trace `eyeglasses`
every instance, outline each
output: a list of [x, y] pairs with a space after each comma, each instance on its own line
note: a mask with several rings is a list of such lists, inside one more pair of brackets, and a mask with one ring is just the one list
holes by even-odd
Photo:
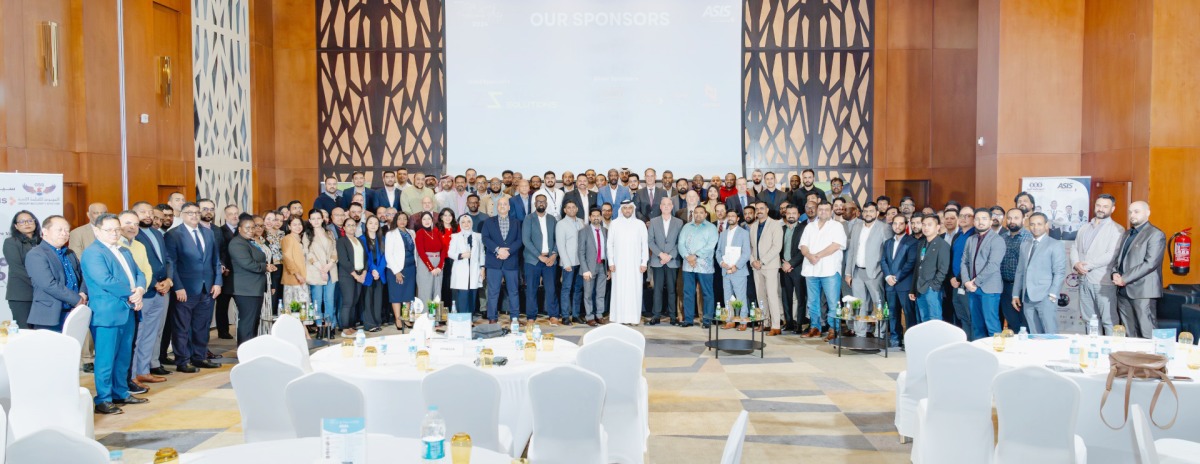
[[24, 220], [20, 220], [16, 221], [16, 224], [21, 225], [25, 225], [36, 224], [36, 221], [32, 219], [26, 219]]
[[117, 228], [102, 228], [97, 230], [106, 234], [111, 234], [116, 232], [121, 229]]
[[184, 211], [179, 214], [183, 215], [188, 216], [194, 215], [198, 215], [199, 213], [199, 211]]
[[213, 208], [201, 208], [200, 211], [203, 212], [215, 212], [215, 209]]

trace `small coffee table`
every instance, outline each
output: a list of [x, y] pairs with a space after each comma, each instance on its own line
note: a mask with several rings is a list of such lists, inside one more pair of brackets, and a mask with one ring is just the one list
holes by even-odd
[[[842, 354], [842, 348], [858, 352], [871, 353], [882, 353], [883, 357], [888, 357], [890, 332], [890, 317], [862, 316], [856, 316], [852, 313], [835, 319], [835, 327], [836, 337], [829, 342], [836, 347], [839, 358]], [[872, 336], [856, 336], [850, 337], [842, 335], [841, 325], [855, 323], [853, 322], [871, 323], [875, 325], [874, 329], [869, 331]]]
[[732, 338], [720, 339], [721, 326], [727, 321], [714, 317], [708, 331], [708, 340], [704, 345], [711, 350], [715, 350], [714, 356], [719, 359], [719, 352], [724, 351], [731, 354], [743, 355], [751, 354], [757, 349], [760, 354], [760, 359], [764, 357], [766, 331], [760, 332], [754, 330], [755, 327], [761, 327], [764, 321], [761, 317], [753, 320], [734, 317], [732, 322], [747, 324], [747, 331], [752, 336], [748, 339]]

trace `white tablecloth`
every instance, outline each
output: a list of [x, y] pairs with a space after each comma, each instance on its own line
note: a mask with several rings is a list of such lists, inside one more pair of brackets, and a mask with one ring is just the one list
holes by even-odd
[[[410, 336], [406, 334], [369, 339], [369, 345], [378, 347], [385, 338], [388, 346], [387, 353], [380, 356], [377, 367], [368, 368], [358, 351], [350, 358], [344, 357], [341, 345], [329, 347], [312, 354], [311, 363], [314, 371], [331, 373], [360, 387], [366, 399], [366, 421], [368, 432], [388, 434], [403, 437], [418, 438], [420, 425], [427, 408], [422, 399], [421, 383], [427, 373], [416, 372], [414, 361], [407, 351]], [[532, 412], [529, 401], [527, 382], [532, 375], [556, 366], [575, 364], [579, 346], [563, 339], [556, 340], [554, 351], [539, 351], [535, 362], [524, 361], [524, 352], [516, 350], [514, 336], [484, 340], [484, 346], [492, 348], [495, 356], [504, 356], [508, 358], [507, 366], [497, 366], [489, 370], [499, 381], [501, 388], [500, 423], [511, 430], [513, 437], [511, 449], [519, 454], [532, 433]], [[472, 364], [476, 358], [474, 340], [465, 342], [434, 339], [431, 351], [431, 366], [434, 370], [453, 364]], [[455, 344], [464, 344], [461, 355], [440, 352], [439, 348]]]
[[[1097, 367], [1091, 365], [1085, 373], [1062, 373], [1081, 387], [1076, 433], [1083, 438], [1088, 448], [1088, 462], [1093, 463], [1125, 463], [1136, 462], [1133, 452], [1134, 443], [1130, 424], [1119, 430], [1112, 430], [1100, 418], [1100, 402], [1106, 386], [1108, 372], [1106, 362]], [[1178, 417], [1174, 425], [1166, 430], [1150, 427], [1155, 439], [1172, 438], [1200, 441], [1200, 370], [1188, 370], [1183, 345], [1178, 345], [1176, 357], [1168, 366], [1168, 373], [1173, 376], [1192, 377], [1193, 381], [1177, 380], [1173, 382], [1179, 394], [1179, 403], [1166, 386], [1160, 396], [1154, 416], [1159, 423], [1168, 423], [1178, 403], [1179, 408]], [[1017, 341], [1011, 337], [1004, 351], [996, 354], [1002, 370], [1028, 365], [1068, 364], [1070, 336], [1064, 335], [1062, 339]], [[1122, 423], [1125, 381], [1116, 379], [1103, 412], [1106, 419], [1115, 426]], [[1147, 412], [1158, 381], [1135, 381], [1131, 393], [1131, 404], [1139, 404]], [[1153, 352], [1152, 342], [1145, 339], [1100, 337], [1111, 341], [1113, 351], [1130, 351]], [[993, 352], [991, 337], [973, 342]], [[1090, 339], [1078, 337], [1085, 347]], [[1077, 360], [1071, 364], [1078, 366]]]
[[[316, 462], [320, 455], [320, 438], [309, 438], [271, 441], [240, 445], [181, 455], [181, 464], [236, 464], [287, 463], [306, 464]], [[372, 434], [367, 437], [367, 459], [369, 463], [420, 462], [422, 443], [417, 439], [401, 438]], [[503, 454], [478, 447], [472, 447], [471, 464], [510, 464], [511, 458]], [[447, 453], [445, 459], [436, 462], [448, 464], [452, 462], [447, 442]]]

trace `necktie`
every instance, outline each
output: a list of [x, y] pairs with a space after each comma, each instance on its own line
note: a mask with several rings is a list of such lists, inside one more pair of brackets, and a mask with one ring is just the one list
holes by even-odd
[[1125, 241], [1122, 246], [1121, 256], [1120, 263], [1118, 269], [1119, 273], [1124, 273], [1125, 269], [1124, 264], [1125, 264], [1126, 256], [1128, 252], [1132, 242], [1138, 233], [1138, 228], [1134, 227], [1129, 229], [1129, 233]]
[[203, 256], [204, 254], [204, 248], [203, 243], [198, 234], [198, 230], [194, 229], [193, 232], [194, 239], [200, 252], [200, 255]]
[[596, 238], [597, 248], [597, 252], [596, 263], [602, 263], [602, 248], [603, 246], [599, 229], [594, 227], [594, 231]]
[[1034, 240], [1033, 240], [1031, 245], [1029, 254], [1027, 258], [1028, 261], [1031, 261], [1034, 254], [1037, 246], [1040, 240], [1036, 239]]
[[718, 234], [720, 234], [724, 232], [725, 222], [723, 221], [721, 221], [718, 226]]

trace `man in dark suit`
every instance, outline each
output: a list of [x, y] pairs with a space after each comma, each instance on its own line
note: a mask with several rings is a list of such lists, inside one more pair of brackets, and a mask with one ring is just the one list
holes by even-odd
[[537, 290], [539, 283], [544, 287], [545, 305], [551, 327], [558, 325], [559, 308], [556, 290], [555, 274], [557, 255], [557, 246], [555, 238], [557, 222], [553, 216], [547, 213], [547, 197], [543, 194], [537, 194], [534, 199], [534, 212], [526, 217], [522, 223], [521, 234], [524, 262], [524, 278], [526, 285], [525, 305], [528, 324], [533, 324], [536, 320], [538, 312]]
[[1162, 296], [1162, 264], [1166, 243], [1165, 234], [1157, 227], [1149, 223], [1150, 209], [1145, 201], [1135, 201], [1129, 207], [1129, 222], [1130, 228], [1123, 233], [1118, 243], [1120, 244], [1112, 263], [1112, 281], [1118, 287], [1117, 298], [1119, 317], [1131, 335], [1136, 334], [1143, 338], [1151, 338], [1156, 327], [1156, 299]]
[[579, 207], [576, 216], [583, 220], [587, 221], [590, 216], [590, 211], [594, 210], [598, 210], [597, 203], [597, 193], [590, 191], [590, 184], [587, 176], [580, 176], [575, 182], [576, 189], [568, 192], [564, 195], [563, 205], [569, 202], [573, 202]]
[[365, 186], [365, 173], [361, 171], [356, 171], [352, 173], [353, 187], [343, 190], [339, 204], [343, 209], [348, 209], [353, 200], [354, 194], [359, 194], [363, 196], [364, 205], [362, 206], [368, 211], [375, 211], [376, 205], [376, 196], [374, 191], [368, 190]]
[[746, 221], [744, 210], [747, 206], [751, 206], [754, 201], [754, 197], [747, 192], [746, 186], [746, 182], [744, 178], [739, 178], [735, 181], [736, 189], [736, 193], [726, 198], [725, 202], [727, 211], [736, 211], [741, 221]]
[[[607, 240], [607, 229], [604, 228], [602, 214], [599, 209], [593, 208], [589, 214], [589, 225], [582, 228], [579, 232], [579, 273], [584, 281], [584, 318], [588, 326], [594, 327], [598, 325], [606, 308], [606, 297], [608, 277]], [[581, 181], [586, 179], [585, 175], [580, 177]]]
[[518, 223], [522, 223], [527, 215], [531, 212], [533, 206], [530, 194], [530, 185], [529, 181], [523, 179], [517, 184], [515, 193], [509, 198], [510, 214]]
[[780, 205], [788, 200], [788, 194], [776, 187], [776, 175], [772, 172], [767, 172], [764, 176], [764, 183], [765, 187], [757, 193], [757, 199], [767, 205], [769, 217], [773, 219], [781, 219]]
[[498, 214], [485, 222], [482, 232], [482, 237], [486, 254], [485, 267], [487, 290], [487, 316], [491, 324], [498, 321], [497, 308], [499, 303], [502, 280], [507, 290], [509, 316], [514, 319], [518, 317], [519, 299], [517, 290], [518, 282], [519, 260], [522, 246], [521, 233], [521, 224], [509, 215], [511, 205], [507, 202], [498, 202], [497, 207]]
[[[917, 240], [906, 234], [908, 219], [902, 215], [895, 215], [890, 226], [894, 235], [883, 243], [881, 253], [882, 257], [881, 264], [884, 281], [885, 300], [891, 317], [890, 326], [892, 345], [904, 346], [901, 335], [905, 329], [915, 325], [917, 319], [914, 307], [908, 296], [912, 288], [913, 272], [917, 259]], [[906, 328], [901, 326], [901, 316], [903, 316]]]
[[215, 306], [216, 316], [216, 328], [220, 339], [233, 339], [229, 331], [229, 308], [234, 292], [234, 281], [230, 277], [229, 258], [228, 245], [233, 238], [237, 236], [236, 226], [240, 212], [239, 207], [231, 204], [226, 206], [224, 210], [224, 224], [217, 232], [219, 254], [222, 265], [222, 274], [225, 284], [222, 294], [216, 298]]
[[313, 209], [318, 209], [326, 211], [328, 213], [332, 213], [333, 209], [339, 207], [340, 197], [340, 192], [338, 189], [338, 180], [334, 177], [330, 176], [325, 179], [323, 185], [324, 191], [319, 193], [313, 204]]
[[43, 221], [42, 232], [43, 242], [29, 251], [26, 257], [26, 269], [29, 274], [33, 289], [32, 303], [28, 323], [39, 329], [61, 332], [63, 323], [70, 311], [79, 305], [87, 303], [87, 287], [82, 274], [79, 260], [68, 247], [69, 234], [71, 229], [69, 222], [61, 216], [49, 216]]
[[383, 171], [383, 186], [373, 191], [375, 197], [374, 204], [374, 208], [385, 207], [401, 210], [401, 190], [396, 184], [397, 179], [395, 171]]
[[785, 330], [791, 330], [798, 334], [803, 333], [802, 326], [807, 318], [806, 311], [800, 311], [798, 315], [793, 314], [796, 308], [797, 301], [802, 309], [807, 299], [807, 286], [802, 271], [804, 256], [799, 250], [800, 239], [807, 224], [799, 221], [800, 213], [798, 208], [794, 205], [789, 205], [784, 212], [785, 219], [783, 245], [781, 249], [781, 288], [783, 292], [783, 304], [785, 320]]
[[234, 285], [233, 296], [238, 309], [237, 340], [238, 346], [254, 337], [257, 333], [268, 273], [274, 272], [275, 266], [268, 264], [265, 253], [256, 245], [251, 242], [254, 231], [254, 217], [249, 216], [240, 218], [238, 225], [238, 235], [231, 239], [228, 252], [231, 260], [228, 266], [231, 270], [231, 280], [238, 282]]
[[144, 383], [155, 383], [165, 381], [165, 378], [153, 372], [156, 366], [160, 372], [166, 372], [157, 361], [160, 339], [166, 318], [170, 288], [172, 284], [170, 280], [172, 262], [170, 261], [161, 232], [153, 229], [153, 207], [147, 202], [137, 202], [132, 210], [137, 216], [139, 229], [133, 239], [142, 244], [151, 272], [147, 279], [148, 288], [143, 300], [143, 306], [137, 328], [133, 366], [134, 381]]
[[646, 182], [646, 188], [638, 190], [634, 195], [634, 200], [637, 216], [640, 220], [648, 222], [651, 219], [659, 216], [662, 213], [658, 207], [662, 199], [669, 196], [667, 189], [658, 187], [654, 184], [657, 182], [656, 172], [653, 168], [649, 168], [644, 171]]
[[174, 264], [173, 289], [178, 303], [174, 321], [173, 342], [177, 371], [187, 373], [198, 372], [197, 367], [218, 369], [219, 365], [208, 361], [206, 355], [209, 338], [209, 323], [212, 319], [213, 298], [221, 294], [223, 282], [220, 259], [215, 238], [212, 231], [199, 225], [199, 206], [189, 201], [181, 209], [183, 224], [167, 232], [166, 241], [168, 253]]
[[[941, 222], [937, 215], [928, 215], [921, 218], [922, 241], [918, 243], [917, 261], [913, 272], [914, 276], [913, 286], [909, 293], [909, 300], [917, 302], [917, 313], [915, 319], [917, 323], [941, 318], [941, 294], [943, 282], [949, 269], [950, 255], [950, 246], [939, 236], [938, 232]], [[918, 226], [915, 218], [913, 227]]]

